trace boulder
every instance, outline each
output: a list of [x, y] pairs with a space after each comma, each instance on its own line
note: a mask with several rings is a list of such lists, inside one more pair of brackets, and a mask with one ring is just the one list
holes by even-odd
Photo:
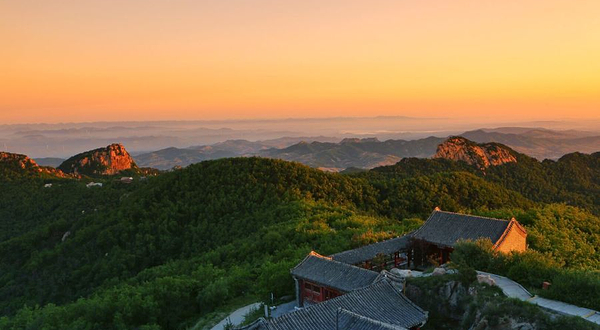
[[432, 276], [441, 276], [446, 274], [446, 270], [443, 268], [438, 268], [440, 267], [436, 268], [435, 268], [432, 273]]
[[477, 279], [478, 283], [482, 284], [483, 283], [491, 286], [495, 286], [496, 284], [494, 279], [492, 279], [490, 275], [477, 274]]

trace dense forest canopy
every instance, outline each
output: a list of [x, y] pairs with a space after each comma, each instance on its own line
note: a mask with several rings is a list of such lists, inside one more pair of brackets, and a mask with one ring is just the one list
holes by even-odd
[[[514, 216], [529, 230], [529, 243], [536, 261], [569, 277], [571, 271], [597, 282], [600, 277], [600, 218], [599, 153], [591, 155], [573, 154], [554, 162], [539, 162], [528, 158], [482, 171], [463, 163], [444, 160], [406, 159], [396, 165], [348, 175], [327, 173], [295, 163], [261, 158], [234, 158], [202, 162], [182, 169], [126, 184], [107, 177], [101, 180], [105, 186], [87, 188], [83, 180], [25, 176], [0, 182], [0, 256], [0, 329], [185, 329], [192, 326], [197, 319], [234, 298], [244, 296], [267, 297], [271, 292], [277, 297], [294, 294], [289, 271], [310, 249], [329, 254], [409, 232], [419, 227], [433, 208], [507, 218]], [[582, 301], [590, 307], [595, 300]]]

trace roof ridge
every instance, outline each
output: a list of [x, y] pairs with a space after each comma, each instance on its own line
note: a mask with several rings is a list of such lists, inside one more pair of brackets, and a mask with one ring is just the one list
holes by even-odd
[[513, 217], [511, 220], [511, 221], [514, 220], [514, 221], [517, 226], [517, 228], [519, 228], [523, 233], [528, 234], [528, 233], [525, 227], [520, 223], [519, 222], [516, 218]]
[[484, 216], [475, 215], [462, 213], [447, 211], [438, 210], [434, 210], [432, 213], [438, 212], [450, 214], [479, 218], [492, 220], [505, 222], [509, 222], [513, 219], [503, 219], [495, 218]]
[[309, 256], [313, 256], [325, 259], [332, 260], [332, 258], [327, 256], [322, 255], [313, 250], [311, 250], [311, 253], [310, 251]]
[[397, 287], [393, 285], [391, 280], [385, 277], [384, 277], [379, 281], [383, 281], [395, 291], [401, 298], [420, 311], [424, 313], [428, 313], [428, 312], [424, 310], [416, 304], [405, 295]]
[[306, 262], [311, 256], [315, 257], [332, 261], [334, 261], [332, 258], [324, 256], [320, 254], [313, 250], [311, 250], [303, 259], [302, 261], [292, 268], [289, 270], [292, 271], [300, 266]]

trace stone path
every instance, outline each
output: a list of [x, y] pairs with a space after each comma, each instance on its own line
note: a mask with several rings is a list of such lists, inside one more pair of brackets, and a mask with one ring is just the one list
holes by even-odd
[[235, 311], [225, 318], [210, 330], [223, 330], [228, 323], [235, 325], [239, 325], [244, 321], [244, 317], [250, 312], [260, 307], [262, 303], [255, 303], [248, 305], [239, 309]]
[[536, 296], [533, 295], [519, 284], [506, 277], [494, 274], [478, 271], [477, 274], [489, 275], [508, 297], [516, 298], [534, 304], [546, 309], [563, 315], [574, 316], [579, 316], [589, 321], [600, 325], [600, 312], [586, 308], [584, 308], [569, 304]]

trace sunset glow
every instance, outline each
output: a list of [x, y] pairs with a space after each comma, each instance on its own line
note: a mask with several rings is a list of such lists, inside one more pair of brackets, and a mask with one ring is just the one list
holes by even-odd
[[459, 1], [249, 1], [39, 1], [0, 1], [0, 123], [113, 120], [201, 119], [394, 115], [417, 116], [488, 116], [522, 119], [540, 119], [572, 117], [600, 118], [600, 0]]

